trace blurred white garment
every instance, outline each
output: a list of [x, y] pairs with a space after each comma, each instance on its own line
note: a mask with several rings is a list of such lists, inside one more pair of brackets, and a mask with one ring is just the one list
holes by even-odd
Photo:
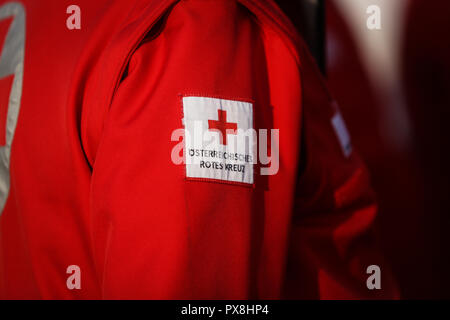
[[[407, 7], [409, 0], [334, 0], [343, 17], [347, 21], [357, 45], [363, 64], [366, 69], [372, 84], [380, 100], [380, 130], [387, 146], [398, 151], [406, 151], [412, 145], [411, 136], [411, 121], [406, 107], [401, 77], [401, 56], [403, 43], [404, 25]], [[367, 12], [367, 8], [372, 5], [378, 5], [381, 10], [381, 30], [369, 30], [367, 26], [367, 19], [371, 16]]]

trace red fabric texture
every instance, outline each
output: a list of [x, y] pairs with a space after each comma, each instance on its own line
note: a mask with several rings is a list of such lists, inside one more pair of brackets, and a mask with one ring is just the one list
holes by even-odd
[[[355, 152], [346, 159], [330, 122], [337, 109], [298, 34], [272, 1], [244, 1], [206, 0], [113, 2], [109, 1], [78, 1], [84, 15], [81, 31], [70, 31], [59, 25], [58, 13], [66, 11], [62, 4], [40, 5], [24, 0], [28, 18], [23, 97], [12, 153], [10, 195], [0, 220], [0, 298], [204, 299], [352, 298], [391, 297], [393, 292], [390, 282], [385, 280], [380, 294], [366, 289], [366, 267], [381, 261], [371, 239], [371, 227], [377, 211], [364, 166]], [[233, 100], [254, 101], [255, 129], [280, 129], [279, 170], [275, 176], [261, 176], [258, 169], [253, 188], [220, 183], [186, 180], [185, 166], [172, 163], [171, 152], [177, 142], [170, 141], [172, 132], [182, 127], [181, 96], [193, 92], [201, 96], [212, 96]], [[75, 264], [82, 269], [82, 290], [67, 290], [65, 267]], [[40, 25], [44, 11], [48, 22]]]

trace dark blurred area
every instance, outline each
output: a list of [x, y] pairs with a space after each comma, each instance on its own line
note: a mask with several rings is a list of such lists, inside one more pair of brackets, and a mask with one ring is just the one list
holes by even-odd
[[324, 74], [326, 71], [326, 47], [325, 38], [326, 20], [325, 0], [282, 0], [280, 1], [276, 1], [283, 11], [290, 17], [292, 22], [302, 35], [305, 41], [308, 45], [319, 66]]
[[[403, 51], [402, 68], [405, 94], [409, 111], [413, 122], [414, 134], [414, 154], [420, 165], [420, 177], [423, 188], [423, 206], [419, 207], [419, 219], [418, 223], [422, 226], [424, 235], [423, 243], [420, 249], [428, 253], [430, 260], [421, 260], [422, 256], [417, 256], [415, 266], [416, 278], [421, 277], [422, 269], [429, 274], [427, 283], [423, 283], [426, 290], [425, 297], [440, 298], [450, 298], [450, 294], [447, 288], [450, 286], [450, 251], [448, 247], [450, 243], [450, 208], [449, 204], [450, 188], [450, 155], [449, 151], [450, 141], [447, 122], [450, 118], [450, 45], [448, 33], [450, 29], [450, 1], [422, 1], [416, 0], [411, 2], [408, 8], [408, 14]], [[414, 284], [404, 285], [417, 296], [423, 293], [414, 291]], [[416, 239], [412, 233], [411, 238]]]
[[[404, 299], [450, 299], [450, 293], [447, 289], [450, 285], [450, 250], [446, 247], [450, 242], [450, 205], [448, 200], [450, 193], [450, 138], [446, 124], [450, 117], [450, 43], [447, 38], [450, 27], [450, 1], [401, 0], [391, 1], [375, 0], [371, 1], [333, 0], [292, 0], [277, 2], [302, 34], [327, 78], [329, 87], [340, 107], [352, 135], [353, 143], [365, 160], [372, 177], [373, 186], [377, 194], [380, 208], [378, 222], [380, 243], [391, 265]], [[381, 12], [381, 30], [370, 30], [365, 22], [370, 16], [366, 10], [369, 5], [379, 5]]]

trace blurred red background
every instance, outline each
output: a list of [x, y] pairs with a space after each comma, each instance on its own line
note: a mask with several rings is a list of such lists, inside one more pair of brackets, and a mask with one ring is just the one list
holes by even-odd
[[[450, 189], [449, 164], [449, 135], [446, 129], [446, 123], [449, 118], [450, 96], [450, 47], [446, 33], [450, 30], [450, 3], [446, 1], [429, 1], [417, 0], [403, 1], [401, 32], [396, 44], [400, 50], [390, 50], [398, 75], [397, 83], [392, 83], [392, 70], [381, 71], [382, 77], [374, 80], [365, 64], [367, 51], [362, 50], [361, 38], [354, 35], [380, 31], [362, 30], [354, 31], [345, 11], [339, 0], [329, 0], [327, 4], [327, 75], [330, 87], [344, 114], [355, 145], [363, 156], [370, 170], [374, 188], [378, 196], [380, 211], [378, 220], [380, 240], [385, 253], [391, 264], [403, 297], [407, 299], [437, 299], [450, 297], [447, 288], [450, 284], [449, 267], [449, 202]], [[378, 68], [392, 68], [391, 63]], [[384, 34], [399, 30], [383, 30]], [[382, 10], [390, 10], [385, 6]], [[404, 108], [403, 113], [398, 110]]]
[[[450, 27], [450, 1], [404, 0], [307, 0], [285, 1], [278, 2], [304, 36], [317, 60], [326, 72], [329, 86], [341, 109], [352, 137], [353, 143], [366, 161], [379, 202], [378, 232], [381, 245], [391, 265], [404, 299], [435, 299], [450, 298], [450, 251], [447, 246], [450, 242], [450, 158], [449, 154], [450, 138], [446, 125], [450, 117], [450, 43], [447, 38]], [[366, 11], [371, 4], [380, 7], [381, 30], [370, 30], [365, 23], [371, 14]], [[321, 8], [326, 14], [320, 14]]]

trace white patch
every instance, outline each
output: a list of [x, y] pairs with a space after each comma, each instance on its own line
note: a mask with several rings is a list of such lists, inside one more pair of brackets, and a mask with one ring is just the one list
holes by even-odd
[[253, 107], [252, 103], [204, 97], [183, 97], [183, 103], [185, 138], [186, 176], [191, 179], [205, 179], [213, 181], [221, 181], [247, 184], [254, 184], [254, 168], [256, 133], [253, 128]]
[[352, 152], [352, 148], [351, 139], [343, 118], [341, 114], [338, 110], [332, 119], [332, 124], [333, 126], [345, 157], [349, 157]]

